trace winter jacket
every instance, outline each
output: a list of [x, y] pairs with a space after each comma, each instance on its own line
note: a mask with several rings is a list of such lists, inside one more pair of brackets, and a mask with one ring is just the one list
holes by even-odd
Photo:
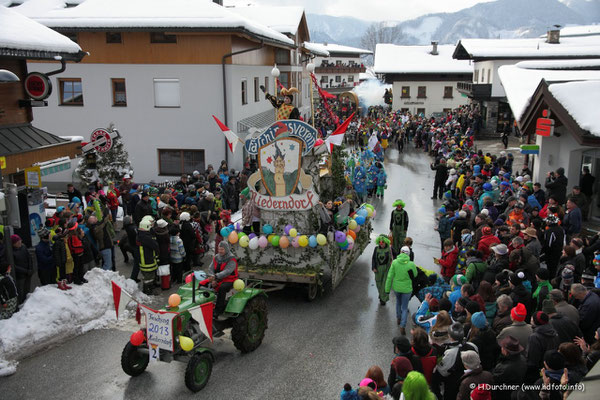
[[545, 187], [547, 189], [547, 193], [548, 197], [555, 196], [559, 205], [564, 205], [566, 201], [566, 192], [568, 183], [568, 179], [563, 175], [558, 175], [558, 173], [554, 179], [550, 177], [546, 178]]
[[490, 246], [501, 243], [500, 242], [500, 240], [495, 236], [491, 234], [489, 235], [483, 235], [479, 242], [477, 248], [483, 255], [483, 259], [486, 260], [489, 256], [491, 251]]
[[444, 185], [448, 177], [448, 169], [446, 165], [447, 164], [437, 164], [435, 165], [431, 164], [430, 166], [431, 170], [432, 170], [436, 171], [434, 180], [436, 185]]
[[461, 233], [463, 229], [469, 229], [469, 222], [464, 218], [458, 217], [453, 221], [451, 230], [452, 234], [452, 238], [454, 242], [457, 246], [461, 246]]
[[549, 295], [549, 293], [553, 288], [551, 284], [547, 281], [539, 281], [536, 289], [532, 295], [532, 311], [542, 311], [543, 301], [547, 299]]
[[478, 385], [486, 383], [489, 384], [493, 383], [493, 378], [492, 374], [488, 371], [483, 370], [481, 366], [466, 373], [461, 377], [461, 380], [458, 394], [456, 398], [458, 400], [469, 400], [472, 389]]
[[565, 317], [579, 326], [579, 312], [577, 308], [563, 300], [555, 305], [557, 312]]
[[531, 293], [527, 290], [523, 284], [519, 284], [512, 289], [510, 296], [513, 301], [513, 305], [521, 303], [526, 307], [527, 311], [527, 315], [526, 320], [530, 320], [529, 319], [532, 313], [531, 302]]
[[170, 253], [169, 255], [170, 247], [170, 236], [167, 227], [161, 228], [156, 226], [155, 231], [156, 239], [159, 245], [159, 250], [158, 254], [159, 260], [158, 259], [159, 265], [166, 265], [170, 263]]
[[597, 328], [600, 327], [600, 297], [592, 291], [589, 291], [578, 308], [580, 320], [579, 325], [584, 335], [584, 337], [588, 343], [594, 343], [594, 335]]
[[529, 344], [529, 338], [532, 334], [533, 331], [532, 326], [524, 322], [513, 321], [513, 323], [507, 327], [503, 329], [497, 337], [498, 342], [507, 337], [508, 336], [512, 336], [516, 338], [526, 351]]
[[93, 225], [90, 228], [97, 244], [99, 250], [111, 249], [113, 247], [112, 238], [110, 233], [109, 224], [112, 224], [108, 219], [104, 219], [104, 220]]
[[582, 222], [582, 216], [581, 209], [577, 207], [568, 211], [567, 211], [563, 219], [563, 226], [567, 234], [570, 235], [577, 234], [581, 232]]
[[414, 316], [414, 320], [416, 324], [424, 329], [428, 334], [431, 329], [435, 324], [437, 320], [437, 316], [438, 312], [429, 312], [429, 305], [427, 301], [423, 301], [421, 305], [417, 311]]
[[502, 330], [512, 324], [512, 320], [510, 314], [510, 309], [503, 313], [497, 313], [492, 323], [492, 328], [495, 332], [498, 336]]
[[410, 261], [409, 256], [403, 253], [401, 253], [392, 263], [386, 280], [385, 291], [388, 294], [392, 288], [397, 293], [412, 293], [412, 277], [416, 277], [417, 273], [416, 265]]
[[442, 252], [442, 257], [438, 260], [441, 267], [441, 275], [445, 277], [450, 278], [454, 275], [456, 270], [456, 266], [458, 262], [458, 249], [455, 245], [451, 250], [447, 252], [446, 251]]
[[528, 381], [531, 382], [539, 377], [539, 372], [543, 365], [544, 353], [549, 350], [553, 350], [557, 349], [560, 343], [557, 333], [551, 324], [546, 324], [537, 326], [533, 329], [533, 333], [529, 338], [527, 352], [527, 375], [531, 377]]
[[56, 267], [60, 267], [66, 265], [67, 261], [67, 257], [66, 244], [63, 236], [55, 235], [53, 239], [54, 241], [52, 248], [53, 250], [53, 256]]
[[485, 311], [484, 313], [488, 322], [489, 326], [491, 327], [492, 325], [497, 312], [497, 304], [494, 300], [490, 302], [485, 302]]
[[186, 253], [185, 248], [182, 241], [179, 236], [170, 236], [170, 259], [172, 263], [177, 264], [183, 262], [184, 258], [186, 257]]
[[438, 232], [439, 234], [442, 239], [446, 239], [451, 237], [451, 233], [452, 223], [449, 218], [445, 215], [441, 217], [440, 217], [438, 225]]
[[478, 351], [477, 347], [471, 343], [468, 342], [460, 344], [455, 342], [450, 344], [449, 344], [436, 368], [436, 374], [439, 374], [445, 385], [445, 394], [444, 398], [453, 399], [458, 395], [461, 382], [461, 378], [464, 374], [464, 366], [461, 359], [460, 354], [465, 351], [469, 350]]
[[500, 348], [496, 339], [496, 335], [490, 326], [480, 330], [471, 340], [472, 343], [478, 347], [482, 368], [487, 371], [492, 370], [500, 353]]
[[153, 215], [153, 211], [152, 208], [150, 201], [139, 200], [135, 206], [133, 214], [133, 219], [135, 223], [136, 226], [139, 226], [139, 224], [145, 215]]
[[543, 260], [559, 259], [561, 255], [564, 244], [565, 236], [564, 231], [562, 227], [558, 225], [552, 225], [547, 228], [544, 235], [543, 252], [545, 256]]
[[535, 237], [536, 238], [532, 238], [529, 242], [527, 242], [525, 246], [535, 257], [539, 259], [540, 256], [542, 251], [542, 246], [539, 240]]
[[526, 278], [531, 281], [535, 281], [535, 275], [539, 267], [539, 262], [537, 258], [532, 254], [532, 252], [525, 247], [522, 247], [513, 251], [511, 255], [516, 252], [520, 258], [520, 264], [514, 269], [523, 269], [526, 275]]
[[[527, 362], [522, 352], [517, 354], [509, 354], [508, 356], [500, 355], [499, 359], [492, 372], [494, 383], [498, 385], [506, 384], [507, 385], [519, 385], [523, 383], [525, 377], [527, 366]], [[497, 400], [509, 400], [511, 397], [511, 391], [507, 390], [499, 390], [494, 392], [495, 398]]]
[[431, 384], [434, 370], [436, 366], [437, 360], [437, 353], [436, 349], [428, 344], [427, 346], [423, 347], [411, 347], [411, 351], [420, 359], [423, 369], [423, 373], [427, 380], [429, 384]]
[[21, 247], [17, 249], [13, 247], [13, 254], [15, 271], [17, 280], [24, 279], [33, 275], [33, 267], [29, 252], [24, 244]]
[[46, 271], [49, 270], [53, 270], [57, 267], [54, 261], [52, 247], [49, 241], [45, 241], [41, 240], [35, 247], [35, 251], [37, 262], [38, 270], [42, 270]]
[[195, 230], [189, 221], [183, 221], [181, 224], [181, 230], [180, 237], [188, 254], [193, 254], [193, 252], [197, 242]]
[[478, 287], [487, 269], [487, 263], [476, 257], [472, 257], [467, 260], [467, 269], [465, 275], [468, 282], [474, 285], [475, 289]]
[[[144, 260], [146, 265], [152, 264], [154, 260], [158, 257], [159, 253], [159, 245], [157, 241], [152, 232], [148, 231], [143, 231], [139, 230], [137, 238], [137, 244], [136, 251], [141, 255], [140, 249], [142, 249], [144, 256]], [[140, 258], [140, 266], [141, 264], [141, 257]]]
[[92, 262], [96, 259], [98, 255], [98, 251], [95, 246], [93, 246], [90, 240], [87, 236], [84, 236], [81, 241], [84, 249], [83, 254], [82, 262], [85, 264]]
[[494, 284], [496, 279], [496, 275], [501, 272], [505, 269], [509, 269], [509, 262], [508, 255], [504, 255], [499, 257], [495, 256], [489, 261], [489, 265], [484, 274], [483, 279], [491, 284]]
[[575, 337], [582, 337], [583, 335], [578, 325], [573, 322], [564, 316], [558, 313], [550, 316], [550, 323], [554, 329], [557, 333], [560, 343], [567, 342], [573, 342]]

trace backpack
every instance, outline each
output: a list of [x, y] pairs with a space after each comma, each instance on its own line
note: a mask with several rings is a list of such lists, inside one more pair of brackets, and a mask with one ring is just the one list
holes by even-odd
[[431, 385], [432, 381], [433, 373], [437, 363], [437, 356], [432, 355], [434, 348], [432, 347], [429, 352], [426, 356], [420, 356], [414, 352], [414, 349], [411, 349], [420, 360], [423, 368], [423, 373], [426, 378], [427, 382]]
[[[475, 268], [475, 273], [471, 282], [471, 284], [473, 287], [476, 292], [480, 284], [487, 269], [487, 264], [484, 262], [474, 262], [473, 264]], [[486, 268], [480, 269], [480, 268], [482, 264], [486, 265]]]

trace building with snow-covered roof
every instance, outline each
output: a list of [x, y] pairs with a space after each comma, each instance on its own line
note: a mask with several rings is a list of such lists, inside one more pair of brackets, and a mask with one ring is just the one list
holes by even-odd
[[313, 61], [315, 65], [315, 75], [320, 86], [326, 89], [330, 92], [338, 94], [350, 89], [360, 83], [360, 73], [364, 73], [366, 69], [361, 59], [361, 56], [373, 54], [368, 50], [336, 44], [328, 43], [314, 43], [308, 42], [303, 44], [305, 48], [313, 52], [316, 56]]
[[[53, 81], [58, 93], [50, 98], [48, 110], [36, 111], [36, 119], [49, 130], [61, 126], [71, 134], [88, 136], [95, 128], [104, 127], [113, 122], [122, 136], [135, 172], [135, 180], [142, 182], [160, 179], [168, 179], [228, 160], [229, 166], [238, 170], [242, 168], [245, 150], [240, 145], [234, 155], [229, 151], [224, 137], [211, 116], [215, 115], [243, 139], [252, 128], [263, 128], [274, 121], [275, 112], [260, 89], [261, 85], [272, 93], [276, 87], [271, 72], [274, 64], [278, 64], [282, 72], [279, 80], [286, 86], [297, 86], [301, 92], [295, 96], [294, 102], [306, 117], [310, 114], [309, 93], [302, 93], [309, 80], [302, 78], [301, 58], [304, 51], [297, 45], [310, 39], [303, 14], [298, 18], [297, 8], [290, 8], [293, 16], [282, 15], [280, 19], [299, 22], [295, 30], [287, 24], [277, 30], [231, 9], [209, 1], [185, 0], [87, 0], [79, 5], [69, 8], [30, 10], [32, 18], [78, 42], [90, 55], [80, 64], [71, 67], [68, 74], [61, 74]], [[78, 91], [77, 101], [69, 101], [59, 94], [72, 85], [74, 81]], [[31, 63], [39, 70], [49, 69], [45, 64]]]
[[[600, 102], [600, 71], [598, 60], [594, 63], [590, 60], [569, 60], [577, 69], [569, 70], [565, 69], [565, 61], [543, 61], [530, 61], [499, 67], [499, 76], [505, 89], [507, 98], [520, 130], [527, 139], [527, 143], [539, 146], [539, 154], [533, 156], [532, 167], [534, 181], [544, 182], [548, 173], [562, 166], [569, 181], [569, 190], [573, 185], [578, 185], [583, 167], [589, 167], [593, 176], [600, 176], [600, 122], [597, 109]], [[549, 118], [552, 122], [552, 131], [544, 134], [539, 130], [543, 118]], [[596, 206], [599, 199], [593, 199], [592, 215], [600, 215], [600, 209]], [[589, 65], [588, 69], [582, 69], [582, 65]]]
[[453, 45], [439, 45], [435, 42], [430, 46], [402, 46], [390, 44], [377, 44], [375, 54], [374, 72], [384, 79], [386, 83], [392, 84], [392, 91], [393, 95], [392, 106], [394, 110], [410, 111], [415, 114], [421, 114], [428, 116], [433, 113], [449, 111], [461, 105], [468, 103], [468, 98], [462, 96], [456, 92], [457, 82], [471, 79], [473, 71], [470, 61], [461, 61], [452, 59]]
[[[53, 92], [47, 75], [63, 72], [67, 61], [79, 62], [85, 55], [79, 46], [64, 36], [8, 8], [0, 6], [0, 156], [3, 160], [2, 173], [4, 181], [16, 184], [19, 188], [19, 197], [25, 200], [19, 202], [21, 228], [15, 230], [27, 246], [35, 245], [39, 240], [36, 231], [45, 220], [41, 189], [27, 192], [26, 183], [30, 187], [39, 187], [46, 184], [47, 177], [71, 164], [77, 164], [71, 160], [81, 153], [81, 141], [62, 137], [68, 134], [63, 125], [49, 131], [33, 126], [33, 108], [44, 108], [47, 104], [46, 98]], [[46, 75], [38, 74], [36, 68], [28, 68], [27, 60], [43, 60], [50, 72]], [[26, 182], [25, 170], [34, 166], [40, 166], [38, 183]], [[11, 221], [9, 225], [18, 225]]]
[[[473, 102], [479, 105], [483, 121], [483, 135], [498, 135], [502, 130], [505, 123], [513, 125], [514, 120], [502, 85], [498, 73], [499, 67], [506, 65], [513, 65], [521, 61], [530, 60], [565, 60], [566, 64], [571, 59], [592, 59], [600, 57], [600, 35], [592, 35], [574, 34], [584, 32], [593, 32], [595, 28], [589, 27], [572, 27], [549, 31], [543, 38], [517, 39], [460, 39], [456, 46], [453, 57], [459, 60], [471, 60], [474, 64], [474, 72], [472, 81], [459, 82], [458, 90], [469, 97]], [[567, 31], [567, 36], [563, 36], [563, 31]]]

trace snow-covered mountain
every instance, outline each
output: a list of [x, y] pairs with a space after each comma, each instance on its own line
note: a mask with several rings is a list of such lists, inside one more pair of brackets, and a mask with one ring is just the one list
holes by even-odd
[[[429, 14], [399, 23], [404, 33], [401, 44], [429, 44], [431, 40], [437, 40], [442, 44], [453, 44], [462, 38], [499, 38], [536, 37], [544, 33], [555, 23], [563, 26], [600, 23], [600, 0], [498, 0], [493, 2], [483, 3], [452, 13], [441, 13]], [[308, 14], [307, 18], [312, 41], [321, 42], [325, 41], [353, 46], [360, 46], [360, 38], [371, 23], [353, 18], [344, 18], [313, 14]]]

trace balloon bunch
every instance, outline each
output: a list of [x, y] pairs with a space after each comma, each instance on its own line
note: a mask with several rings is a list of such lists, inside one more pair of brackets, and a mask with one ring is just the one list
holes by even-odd
[[281, 236], [274, 233], [273, 227], [269, 223], [262, 226], [262, 235], [258, 236], [253, 233], [247, 235], [242, 232], [228, 231], [224, 227], [221, 232], [226, 234], [230, 243], [239, 243], [240, 246], [245, 248], [247, 247], [251, 250], [255, 250], [259, 248], [263, 249], [269, 246], [286, 249], [291, 246], [294, 248], [303, 248], [308, 247], [315, 248], [318, 246], [325, 246], [327, 243], [327, 238], [324, 234], [310, 235], [299, 235], [297, 229], [290, 224], [286, 225]]

